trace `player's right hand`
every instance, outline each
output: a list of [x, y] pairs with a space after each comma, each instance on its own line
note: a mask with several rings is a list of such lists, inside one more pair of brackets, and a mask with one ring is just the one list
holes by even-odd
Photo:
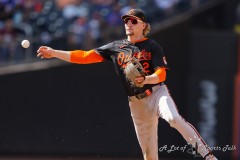
[[40, 57], [41, 59], [46, 58], [53, 58], [54, 56], [53, 57], [54, 53], [54, 49], [51, 48], [46, 46], [42, 46], [38, 48], [40, 49], [37, 50], [38, 55], [37, 53], [37, 57]]

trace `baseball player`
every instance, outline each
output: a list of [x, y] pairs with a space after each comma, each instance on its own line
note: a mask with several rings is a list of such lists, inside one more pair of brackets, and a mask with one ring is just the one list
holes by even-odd
[[[136, 134], [143, 154], [144, 160], [158, 160], [158, 139], [157, 141], [158, 133], [158, 118], [160, 117], [165, 120], [180, 133], [187, 142], [197, 149], [197, 151], [205, 160], [217, 160], [207, 145], [198, 133], [197, 130], [180, 115], [165, 83], [164, 82], [166, 78], [166, 71], [168, 67], [166, 59], [162, 49], [159, 44], [153, 40], [146, 37], [150, 30], [150, 24], [147, 22], [146, 17], [143, 11], [139, 9], [132, 9], [126, 14], [121, 17], [125, 25], [127, 39], [115, 41], [104, 46], [87, 51], [79, 50], [70, 51], [56, 50], [46, 46], [41, 46], [38, 50], [38, 57], [45, 58], [58, 58], [71, 63], [87, 64], [96, 63], [107, 61], [112, 61], [116, 69], [117, 74], [121, 80], [125, 88], [128, 95], [130, 109], [135, 128]], [[137, 84], [142, 85], [142, 87], [138, 87], [135, 85], [126, 77], [125, 68], [128, 62], [134, 58], [137, 59], [141, 64], [147, 74], [145, 75], [136, 77], [134, 83]]]

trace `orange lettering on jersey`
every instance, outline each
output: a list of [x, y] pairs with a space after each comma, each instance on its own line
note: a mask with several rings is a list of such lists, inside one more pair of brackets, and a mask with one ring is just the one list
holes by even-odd
[[118, 63], [120, 66], [123, 65], [124, 58], [125, 56], [124, 57], [124, 52], [120, 52], [118, 55], [117, 62], [118, 60]]
[[132, 58], [132, 56], [130, 55], [125, 55], [124, 62], [125, 63], [129, 62]]
[[142, 56], [142, 52], [139, 52], [137, 56], [138, 59], [143, 59], [141, 58]]
[[[137, 58], [140, 61], [147, 60], [151, 60], [151, 52], [146, 52], [145, 48], [144, 50], [143, 50], [140, 52], [136, 52], [132, 54], [126, 54], [123, 52], [118, 53], [118, 55], [117, 60], [119, 65], [123, 67], [126, 66], [123, 64], [125, 64], [133, 59], [133, 57]], [[146, 69], [149, 67], [149, 63], [145, 62], [145, 66], [146, 72], [148, 72], [150, 71]]]
[[144, 50], [141, 51], [141, 59], [146, 60], [150, 60], [151, 58], [151, 52], [146, 52], [145, 48]]
[[133, 57], [138, 58], [138, 54], [140, 53], [136, 52], [133, 54]]
[[125, 55], [123, 61], [125, 63], [126, 63], [128, 58], [129, 58], [129, 55]]

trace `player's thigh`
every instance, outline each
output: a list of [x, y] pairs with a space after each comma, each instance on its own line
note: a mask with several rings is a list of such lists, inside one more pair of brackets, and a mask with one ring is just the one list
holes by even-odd
[[173, 121], [179, 117], [180, 117], [177, 107], [173, 99], [167, 90], [162, 91], [159, 95], [158, 93], [158, 100], [156, 104], [158, 107], [159, 108], [158, 113], [160, 117], [164, 119], [168, 122]]

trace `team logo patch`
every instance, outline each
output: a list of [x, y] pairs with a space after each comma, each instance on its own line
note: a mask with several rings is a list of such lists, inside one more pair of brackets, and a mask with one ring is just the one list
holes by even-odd
[[165, 55], [163, 58], [163, 62], [167, 65], [167, 61]]

